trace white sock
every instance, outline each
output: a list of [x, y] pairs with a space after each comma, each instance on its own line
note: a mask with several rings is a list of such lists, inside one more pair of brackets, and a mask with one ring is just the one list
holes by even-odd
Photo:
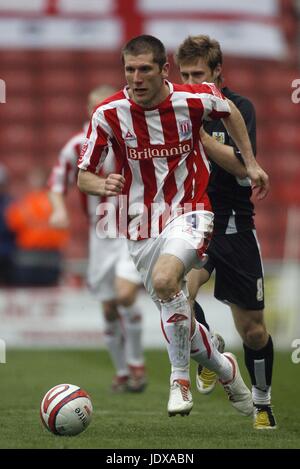
[[271, 386], [267, 386], [265, 390], [262, 390], [255, 386], [252, 386], [252, 396], [254, 404], [261, 405], [270, 405], [271, 401]]
[[208, 330], [201, 324], [195, 321], [196, 324], [194, 333], [191, 340], [191, 358], [204, 367], [216, 373], [222, 381], [226, 382], [231, 380], [233, 377], [233, 368], [231, 363], [226, 356], [218, 352], [217, 348]]
[[180, 291], [172, 300], [161, 303], [161, 311], [162, 329], [167, 342], [167, 348], [171, 365], [171, 373], [170, 382], [172, 383], [174, 380], [179, 379], [189, 380], [190, 344], [191, 318], [191, 311], [189, 303], [183, 291]]
[[124, 340], [122, 335], [122, 331], [120, 319], [117, 319], [113, 321], [109, 321], [104, 319], [105, 322], [104, 339], [105, 344], [109, 352], [112, 361], [116, 370], [117, 376], [124, 376], [128, 375], [128, 370], [125, 357], [124, 348]]
[[143, 348], [142, 343], [142, 318], [140, 312], [136, 306], [133, 305], [129, 307], [119, 307], [123, 323], [123, 327], [125, 335], [125, 353], [127, 364], [131, 366], [143, 366], [144, 364]]

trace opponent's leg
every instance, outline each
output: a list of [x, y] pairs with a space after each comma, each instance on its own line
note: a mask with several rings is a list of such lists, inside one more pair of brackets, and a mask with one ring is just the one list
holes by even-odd
[[[191, 300], [195, 299], [198, 293], [200, 287], [208, 281], [213, 270], [214, 270], [214, 266], [212, 262], [208, 261], [205, 266], [205, 267], [199, 270], [192, 269], [187, 276], [189, 293]], [[198, 363], [196, 374], [196, 383], [198, 391], [203, 394], [208, 394], [212, 392], [217, 384], [218, 378], [215, 372], [199, 364]], [[210, 330], [210, 327], [206, 320], [203, 309], [196, 300], [194, 302], [194, 311], [197, 322], [203, 325], [210, 332], [211, 338], [214, 342], [219, 352], [223, 354], [225, 347], [225, 342], [222, 336]]]
[[237, 361], [234, 355], [230, 353], [221, 354], [211, 339], [209, 333], [205, 327], [196, 322], [195, 332], [192, 337], [191, 344], [191, 356], [204, 367], [215, 372], [228, 395], [229, 398], [233, 406], [238, 411], [244, 415], [250, 415], [253, 411], [253, 406], [251, 394], [249, 390], [243, 381], [239, 369]]
[[252, 394], [254, 405], [254, 428], [259, 429], [276, 429], [276, 422], [271, 405], [271, 388], [273, 364], [274, 354], [272, 337], [268, 334], [264, 320], [263, 310], [246, 310], [235, 305], [231, 305], [232, 312], [236, 327], [242, 339], [243, 339], [245, 363], [251, 379], [252, 387]]

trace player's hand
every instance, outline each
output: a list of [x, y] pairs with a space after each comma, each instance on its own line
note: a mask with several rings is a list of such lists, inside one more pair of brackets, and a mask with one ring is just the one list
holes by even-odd
[[109, 174], [105, 180], [104, 189], [104, 196], [114, 196], [119, 195], [122, 191], [124, 187], [125, 182], [125, 178], [121, 175], [119, 174], [115, 174], [111, 173], [113, 174]]
[[256, 191], [256, 197], [260, 200], [264, 199], [267, 195], [269, 191], [270, 187], [269, 178], [266, 172], [257, 164], [255, 165], [247, 168], [247, 173], [251, 180], [252, 184], [252, 189]]
[[59, 229], [64, 229], [68, 228], [70, 223], [68, 215], [64, 212], [60, 211], [56, 211], [54, 210], [49, 218], [49, 225], [54, 228]]

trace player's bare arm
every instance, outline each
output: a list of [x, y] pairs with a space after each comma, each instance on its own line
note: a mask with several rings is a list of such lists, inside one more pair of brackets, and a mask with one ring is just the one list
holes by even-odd
[[200, 131], [200, 135], [202, 143], [206, 153], [209, 157], [212, 160], [225, 170], [230, 173], [237, 177], [242, 178], [247, 177], [247, 171], [244, 165], [239, 161], [235, 155], [233, 147], [226, 145], [222, 144], [208, 134], [202, 127]]
[[122, 191], [124, 186], [125, 180], [123, 176], [119, 174], [110, 174], [105, 178], [99, 176], [88, 171], [80, 169], [78, 175], [78, 181], [77, 183], [80, 190], [91, 195], [95, 195], [108, 197], [113, 196], [119, 195]]
[[252, 182], [253, 188], [258, 188], [257, 197], [262, 200], [269, 192], [269, 177], [257, 162], [253, 154], [252, 148], [245, 123], [240, 112], [231, 100], [227, 100], [231, 110], [231, 114], [227, 117], [222, 119], [224, 125], [227, 131], [233, 139], [241, 153], [247, 170], [247, 176], [249, 176]]
[[64, 194], [52, 191], [49, 191], [48, 195], [52, 206], [52, 212], [49, 218], [49, 223], [53, 228], [63, 229], [69, 227], [69, 223], [70, 223], [68, 214], [67, 209], [65, 203], [65, 198]]

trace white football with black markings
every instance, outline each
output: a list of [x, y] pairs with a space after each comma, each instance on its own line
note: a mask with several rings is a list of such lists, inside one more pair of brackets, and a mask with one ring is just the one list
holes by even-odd
[[69, 384], [59, 384], [50, 389], [45, 395], [42, 400], [40, 410], [40, 414], [42, 422], [48, 430], [56, 435], [67, 436], [77, 435], [87, 428], [91, 420], [93, 411], [92, 403], [90, 397], [86, 391], [75, 385]]

